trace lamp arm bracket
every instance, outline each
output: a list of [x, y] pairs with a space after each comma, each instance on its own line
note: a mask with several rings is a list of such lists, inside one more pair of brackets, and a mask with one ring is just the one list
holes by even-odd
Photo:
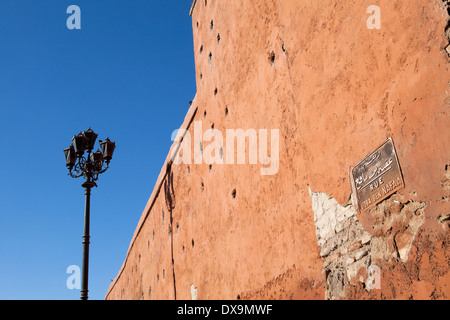
[[70, 170], [68, 174], [70, 176], [73, 178], [78, 178], [83, 176], [85, 174], [83, 173], [80, 174], [76, 175], [78, 174], [73, 174], [71, 170]]
[[107, 163], [106, 167], [104, 169], [97, 172], [95, 173], [100, 174], [101, 174], [107, 171], [109, 167], [109, 163]]

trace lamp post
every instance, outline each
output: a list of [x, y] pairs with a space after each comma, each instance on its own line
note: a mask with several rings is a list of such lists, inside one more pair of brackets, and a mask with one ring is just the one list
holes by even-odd
[[[109, 168], [109, 164], [114, 152], [115, 146], [115, 142], [111, 142], [108, 137], [105, 141], [98, 140], [102, 151], [92, 152], [98, 135], [89, 128], [89, 129], [77, 135], [73, 136], [71, 146], [64, 150], [66, 161], [66, 165], [69, 170], [69, 175], [73, 178], [85, 177], [85, 180], [82, 186], [85, 190], [85, 206], [83, 242], [82, 282], [81, 293], [81, 300], [88, 300], [88, 276], [89, 254], [90, 224], [90, 197], [92, 187], [97, 187], [96, 181], [98, 180], [98, 176], [103, 173]], [[85, 158], [85, 151], [87, 154]]]

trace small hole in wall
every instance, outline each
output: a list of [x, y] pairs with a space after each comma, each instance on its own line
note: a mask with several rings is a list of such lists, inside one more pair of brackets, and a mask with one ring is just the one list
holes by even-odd
[[205, 109], [204, 114], [204, 118], [206, 118], [207, 113]]
[[205, 0], [205, 6], [207, 6], [207, 0]]
[[185, 246], [183, 244], [182, 248], [182, 252], [185, 252]]
[[216, 87], [214, 91], [214, 96], [217, 96], [218, 90]]
[[200, 52], [201, 55], [203, 52], [203, 45], [201, 45], [200, 48], [199, 52]]
[[237, 295], [237, 300], [240, 300], [241, 299], [240, 295]]
[[214, 129], [214, 123], [212, 123], [211, 128], [213, 131]]
[[200, 80], [202, 80], [203, 75], [202, 74], [201, 72], [199, 78], [200, 76]]
[[210, 163], [209, 168], [209, 172], [213, 171], [212, 170], [212, 165]]
[[275, 63], [275, 59], [276, 59], [275, 53], [273, 50], [269, 55], [269, 61], [272, 67]]
[[187, 167], [188, 175], [189, 177], [190, 175], [190, 166]]
[[211, 20], [210, 25], [210, 31], [213, 32], [214, 25], [213, 20]]
[[165, 279], [165, 269], [163, 269], [163, 279]]
[[209, 64], [211, 64], [212, 60], [212, 52], [210, 52], [208, 58]]
[[225, 107], [225, 117], [228, 117], [228, 114], [229, 112], [227, 107]]
[[217, 44], [219, 45], [220, 44], [220, 40], [221, 40], [220, 34], [218, 34], [217, 37]]
[[202, 180], [201, 185], [201, 190], [203, 193], [204, 189], [204, 184]]
[[286, 52], [285, 45], [283, 41], [282, 46], [282, 51], [284, 55]]
[[199, 26], [199, 22], [197, 20], [196, 25], [197, 29]]
[[192, 248], [194, 248], [194, 240], [192, 238]]
[[233, 189], [231, 194], [233, 198], [236, 198], [236, 189]]

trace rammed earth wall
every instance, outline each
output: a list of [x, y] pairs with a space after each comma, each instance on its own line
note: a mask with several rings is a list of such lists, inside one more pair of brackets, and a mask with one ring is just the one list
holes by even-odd
[[[250, 164], [247, 157], [244, 164], [194, 163], [171, 164], [171, 155], [179, 143], [173, 145], [137, 227], [123, 264], [106, 295], [106, 299], [450, 299], [449, 238], [450, 148], [448, 22], [448, 1], [366, 0], [329, 0], [325, 1], [273, 0], [238, 1], [196, 0], [191, 8], [197, 89], [196, 96], [181, 128], [194, 135], [193, 123], [201, 120], [203, 130], [252, 129], [279, 129], [279, 162], [276, 174], [261, 175], [262, 162]], [[404, 180], [404, 187], [369, 210], [358, 212], [352, 200], [349, 170], [388, 138], [393, 139]], [[197, 147], [204, 151], [212, 141], [203, 140], [201, 146], [191, 143], [192, 155]], [[375, 5], [379, 10], [366, 10]]]

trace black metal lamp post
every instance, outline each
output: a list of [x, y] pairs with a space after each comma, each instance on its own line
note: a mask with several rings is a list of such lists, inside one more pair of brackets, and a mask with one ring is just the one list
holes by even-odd
[[[66, 165], [69, 170], [69, 175], [73, 178], [85, 177], [85, 182], [81, 185], [85, 190], [85, 209], [84, 222], [83, 247], [82, 279], [81, 296], [81, 300], [88, 300], [88, 273], [89, 255], [90, 221], [90, 196], [92, 187], [97, 187], [96, 180], [97, 182], [99, 174], [103, 173], [109, 168], [109, 164], [114, 152], [115, 146], [115, 142], [111, 142], [108, 137], [105, 141], [99, 141], [101, 151], [92, 152], [98, 135], [90, 129], [73, 137], [71, 146], [64, 150], [66, 161]], [[84, 156], [86, 150], [88, 156]]]

